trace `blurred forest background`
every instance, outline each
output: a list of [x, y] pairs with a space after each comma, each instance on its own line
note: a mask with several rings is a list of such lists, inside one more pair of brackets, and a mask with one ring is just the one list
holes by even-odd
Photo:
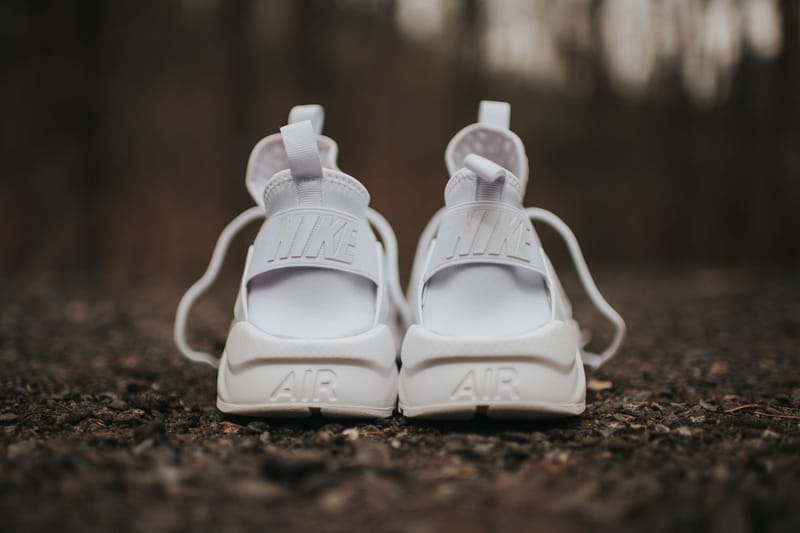
[[[243, 185], [248, 152], [259, 139], [282, 126], [292, 104], [321, 103], [327, 108], [326, 132], [340, 143], [340, 166], [369, 187], [373, 205], [393, 223], [401, 246], [401, 269], [407, 273], [419, 233], [441, 203], [446, 176], [442, 152], [453, 133], [476, 119], [478, 101], [485, 98], [512, 102], [512, 127], [527, 145], [532, 170], [526, 203], [552, 210], [574, 228], [590, 264], [666, 268], [690, 266], [798, 266], [800, 252], [800, 2], [769, 0], [407, 0], [271, 1], [217, 0], [72, 2], [67, 1], [0, 1], [0, 273], [10, 279], [40, 276], [134, 284], [157, 280], [184, 284], [201, 275], [222, 226], [252, 202]], [[228, 268], [238, 276], [242, 254], [233, 256]]]

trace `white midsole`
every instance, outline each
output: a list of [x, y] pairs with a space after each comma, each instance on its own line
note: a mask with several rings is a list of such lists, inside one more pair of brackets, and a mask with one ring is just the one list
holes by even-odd
[[307, 340], [278, 338], [265, 333], [246, 321], [235, 323], [230, 331], [218, 374], [218, 408], [224, 412], [251, 415], [300, 416], [314, 408], [332, 416], [390, 416], [396, 402], [398, 381], [394, 338], [385, 324], [359, 335], [344, 338]]
[[480, 409], [503, 416], [532, 418], [576, 415], [584, 411], [585, 403], [585, 376], [579, 352], [580, 333], [575, 321], [554, 321], [528, 334], [500, 339], [462, 339], [438, 335], [416, 324], [408, 330], [401, 352], [402, 364], [399, 389], [399, 405], [404, 414], [411, 417], [444, 417], [462, 414], [466, 416]]

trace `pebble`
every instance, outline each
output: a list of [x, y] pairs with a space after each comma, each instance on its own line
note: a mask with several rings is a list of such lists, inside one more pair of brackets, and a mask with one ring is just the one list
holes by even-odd
[[357, 428], [348, 428], [344, 430], [343, 429], [342, 433], [348, 440], [353, 441], [357, 440], [360, 436], [360, 434]]
[[772, 439], [779, 438], [780, 434], [769, 429], [765, 429], [761, 435], [762, 439]]
[[147, 439], [164, 435], [166, 431], [164, 424], [159, 421], [153, 421], [139, 426], [134, 429], [133, 435], [135, 442], [141, 442]]
[[601, 391], [609, 390], [613, 388], [613, 382], [609, 380], [600, 380], [592, 378], [588, 380], [587, 387], [588, 389], [596, 392]]
[[699, 404], [701, 407], [707, 411], [709, 411], [713, 412], [717, 410], [717, 406], [711, 403], [703, 401], [700, 401]]
[[332, 432], [325, 430], [321, 430], [316, 433], [313, 438], [314, 444], [319, 445], [323, 445], [328, 444], [335, 438]]
[[266, 450], [267, 457], [262, 467], [262, 471], [267, 477], [271, 477], [289, 480], [296, 480], [315, 472], [323, 472], [325, 469], [327, 454], [312, 450], [299, 449], [293, 450], [279, 450], [273, 446]]
[[284, 496], [287, 492], [280, 485], [257, 479], [244, 479], [235, 483], [232, 487], [232, 491], [235, 495], [243, 498], [259, 500], [272, 500]]
[[355, 494], [355, 490], [350, 484], [345, 484], [326, 491], [320, 498], [319, 505], [322, 510], [328, 513], [339, 513], [344, 510]]
[[390, 463], [390, 453], [388, 448], [384, 443], [376, 441], [363, 439], [353, 443], [355, 451], [355, 461], [363, 466], [376, 467], [387, 467]]
[[91, 411], [88, 409], [76, 409], [69, 413], [59, 417], [58, 421], [64, 424], [70, 425], [74, 425], [88, 417], [91, 416]]
[[265, 422], [261, 421], [252, 421], [247, 424], [248, 430], [255, 433], [261, 433], [267, 430], [269, 426]]
[[13, 422], [18, 418], [16, 414], [12, 413], [2, 413], [4, 414], [0, 414], [0, 423], [8, 423]]
[[10, 444], [6, 450], [6, 455], [9, 460], [13, 461], [36, 450], [36, 442], [29, 440]]

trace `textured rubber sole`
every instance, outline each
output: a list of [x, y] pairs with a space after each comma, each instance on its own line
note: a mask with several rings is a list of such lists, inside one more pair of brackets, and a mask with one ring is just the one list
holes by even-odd
[[267, 418], [307, 418], [317, 415], [327, 418], [343, 419], [348, 418], [362, 419], [369, 418], [389, 418], [395, 410], [394, 406], [383, 408], [378, 408], [366, 406], [348, 405], [333, 405], [315, 402], [296, 404], [289, 403], [285, 404], [252, 404], [241, 405], [228, 403], [218, 398], [217, 407], [222, 413]]
[[570, 373], [563, 374], [540, 362], [525, 357], [511, 358], [488, 358], [481, 360], [449, 360], [441, 365], [435, 362], [412, 373], [401, 370], [400, 383], [400, 411], [409, 418], [446, 419], [470, 419], [478, 414], [497, 419], [542, 419], [566, 417], [580, 415], [585, 409], [585, 375], [582, 367], [578, 362]]
[[390, 416], [396, 407], [398, 391], [398, 374], [393, 337], [388, 327], [381, 326], [358, 336], [328, 340], [297, 340], [276, 338], [265, 334], [249, 323], [240, 322], [233, 326], [220, 363], [217, 382], [217, 407], [224, 413], [252, 416], [293, 418], [310, 416], [316, 414], [331, 418], [382, 418]]
[[399, 405], [402, 413], [411, 418], [448, 419], [468, 419], [478, 414], [500, 419], [537, 419], [576, 416], [585, 410], [586, 383], [579, 347], [579, 331], [575, 322], [554, 322], [524, 335], [494, 339], [466, 339], [443, 336], [415, 325], [408, 329], [402, 350], [402, 365], [399, 381]]
[[405, 417], [412, 418], [438, 420], [468, 420], [478, 416], [485, 416], [492, 419], [509, 420], [530, 420], [559, 418], [580, 415], [585, 409], [585, 404], [556, 404], [529, 402], [509, 402], [505, 403], [475, 403], [453, 404], [436, 404], [413, 407], [400, 406], [399, 410]]
[[396, 405], [397, 391], [397, 371], [393, 368], [389, 370], [354, 360], [346, 361], [339, 359], [314, 358], [301, 361], [276, 361], [250, 366], [235, 373], [229, 366], [221, 366], [218, 381], [217, 408], [224, 413], [252, 416], [282, 418], [303, 418], [317, 414], [329, 418], [384, 418], [392, 415]]

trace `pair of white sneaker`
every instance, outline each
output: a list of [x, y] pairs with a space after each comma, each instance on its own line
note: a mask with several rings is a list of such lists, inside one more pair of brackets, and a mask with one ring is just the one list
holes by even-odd
[[[584, 411], [586, 386], [583, 365], [598, 367], [617, 353], [624, 335], [625, 323], [597, 291], [573, 234], [559, 218], [543, 209], [521, 207], [529, 170], [523, 142], [509, 129], [510, 107], [507, 103], [484, 101], [480, 105], [479, 120], [455, 134], [444, 155], [451, 178], [445, 188], [445, 205], [424, 229], [416, 254], [406, 300], [398, 276], [396, 239], [388, 222], [369, 206], [370, 195], [360, 182], [337, 169], [337, 143], [322, 135], [323, 109], [315, 104], [292, 108], [287, 126], [257, 143], [249, 159], [245, 184], [258, 205], [237, 216], [222, 232], [205, 275], [189, 289], [179, 304], [175, 325], [175, 341], [186, 358], [219, 367], [217, 408], [226, 413], [297, 418], [317, 412], [330, 417], [388, 417], [398, 407], [405, 416], [428, 418], [468, 418], [479, 412], [492, 417], [535, 418], [577, 415]], [[221, 359], [188, 347], [185, 324], [192, 304], [217, 275], [231, 238], [245, 225], [262, 218], [266, 219], [248, 253], [234, 312], [234, 318]], [[530, 221], [549, 223], [565, 240], [590, 298], [617, 329], [612, 343], [601, 355], [584, 352], [581, 333], [560, 283]]]

